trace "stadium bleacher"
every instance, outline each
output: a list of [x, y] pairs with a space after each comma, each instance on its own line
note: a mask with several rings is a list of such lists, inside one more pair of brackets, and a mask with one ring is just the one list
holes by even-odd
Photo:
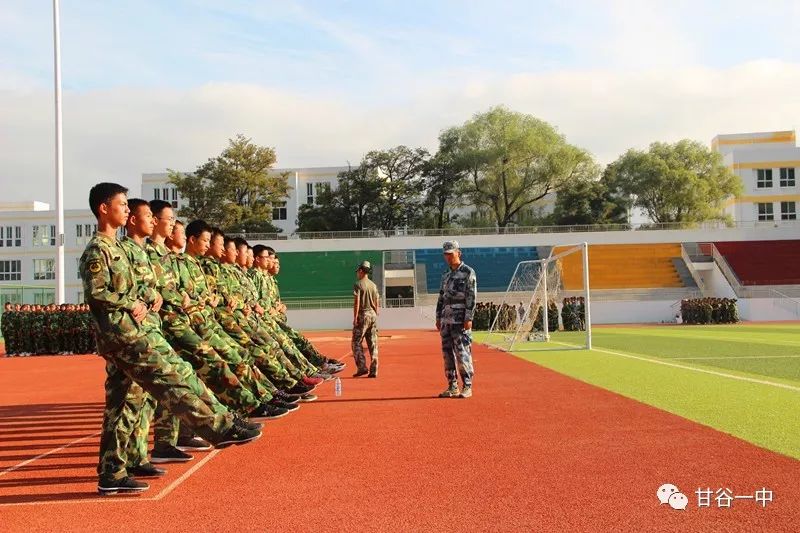
[[[589, 245], [590, 275], [590, 286], [593, 290], [601, 289], [670, 288], [680, 288], [685, 286], [672, 260], [681, 257], [681, 244], [653, 244], [603, 245]], [[582, 257], [579, 252], [565, 256], [562, 260], [562, 280], [566, 290], [580, 290], [583, 286], [582, 271]], [[566, 248], [556, 248], [553, 253], [559, 253]]]
[[715, 245], [720, 254], [725, 258], [742, 285], [785, 285], [800, 284], [800, 240], [782, 240], [778, 241], [748, 241], [716, 242]]
[[[536, 246], [524, 247], [468, 247], [462, 248], [462, 257], [465, 263], [474, 268], [477, 274], [479, 291], [490, 292], [501, 292], [506, 290], [516, 267], [520, 261], [540, 259]], [[440, 286], [442, 275], [448, 267], [444, 261], [441, 248], [421, 249], [415, 250], [416, 261], [418, 265], [424, 265], [425, 269], [426, 286], [429, 293], [438, 293]]]

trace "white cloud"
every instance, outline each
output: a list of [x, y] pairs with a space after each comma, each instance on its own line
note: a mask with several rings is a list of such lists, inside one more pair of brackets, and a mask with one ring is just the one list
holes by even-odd
[[[403, 92], [387, 86], [385, 98], [366, 105], [358, 97], [321, 91], [301, 94], [254, 85], [218, 83], [187, 89], [113, 89], [88, 92], [67, 92], [64, 97], [65, 205], [69, 208], [83, 208], [88, 188], [99, 180], [115, 180], [127, 185], [138, 195], [141, 173], [173, 169], [190, 170], [221, 151], [229, 138], [240, 132], [277, 149], [279, 166], [317, 166], [356, 163], [367, 150], [404, 144], [435, 149], [439, 132], [497, 104], [540, 117], [558, 127], [570, 141], [591, 150], [602, 163], [612, 160], [629, 147], [643, 147], [653, 141], [672, 141], [686, 137], [708, 143], [714, 134], [794, 128], [800, 118], [800, 103], [795, 91], [800, 85], [800, 64], [775, 61], [756, 61], [724, 69], [692, 67], [621, 72], [613, 70], [574, 70], [507, 76], [478, 72], [443, 72], [436, 78], [414, 80]], [[34, 199], [53, 202], [53, 118], [51, 93], [43, 90], [0, 91], [0, 174], [6, 200]]]

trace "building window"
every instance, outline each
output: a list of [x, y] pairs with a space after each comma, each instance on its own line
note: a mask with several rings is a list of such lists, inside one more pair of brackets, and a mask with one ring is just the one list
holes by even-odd
[[34, 293], [34, 305], [49, 305], [55, 303], [55, 292], [51, 290], [46, 290], [44, 291], [39, 291]]
[[84, 303], [84, 292], [82, 291], [77, 291], [76, 294], [76, 303], [80, 304]]
[[80, 239], [81, 238], [83, 237], [83, 225], [81, 224], [77, 224], [76, 227], [76, 237]]
[[314, 194], [313, 183], [307, 183], [307, 199], [306, 204], [309, 205], [313, 205], [314, 203]]
[[756, 169], [757, 179], [757, 188], [773, 188], [772, 169]]
[[795, 176], [795, 168], [780, 168], [780, 187], [793, 187], [796, 185]]
[[287, 220], [287, 214], [286, 201], [274, 204], [273, 205], [273, 209], [272, 220]]
[[177, 188], [172, 188], [172, 190], [171, 197], [173, 202], [177, 202], [178, 200], [178, 193]]
[[758, 221], [770, 221], [774, 220], [773, 207], [773, 203], [757, 203], [758, 215]]
[[169, 201], [169, 188], [165, 187], [162, 190], [163, 196], [163, 200], [165, 201]]
[[0, 247], [21, 247], [21, 226], [0, 226]]
[[2, 260], [0, 263], [0, 281], [21, 281], [21, 260]]
[[154, 200], [160, 200], [160, 189], [158, 188], [154, 188], [154, 192], [153, 196]]
[[33, 276], [34, 280], [55, 280], [55, 259], [33, 259], [33, 265], [34, 269]]
[[50, 246], [55, 246], [56, 239], [55, 238], [55, 225], [33, 225], [33, 247]]
[[797, 220], [796, 209], [796, 202], [781, 202], [781, 220]]

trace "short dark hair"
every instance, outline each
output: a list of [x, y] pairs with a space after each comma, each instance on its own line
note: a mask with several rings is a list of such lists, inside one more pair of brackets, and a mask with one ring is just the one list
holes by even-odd
[[216, 227], [212, 227], [211, 232], [211, 238], [212, 240], [218, 236], [225, 238], [225, 234], [220, 228]]
[[154, 216], [158, 217], [164, 209], [168, 208], [172, 208], [172, 204], [166, 201], [158, 199], [154, 199], [149, 202], [150, 207], [152, 212]]
[[143, 206], [149, 206], [148, 202], [142, 199], [138, 198], [128, 198], [128, 204], [129, 210], [132, 215], [137, 211], [137, 209]]
[[91, 210], [95, 217], [99, 217], [99, 206], [112, 200], [116, 195], [128, 193], [128, 189], [121, 185], [115, 183], [105, 182], [97, 184], [90, 189], [89, 196], [89, 205]]
[[237, 249], [243, 246], [247, 247], [249, 246], [247, 242], [244, 238], [240, 237], [235, 237], [234, 240]]
[[176, 218], [174, 226], [179, 226], [177, 225], [183, 226], [185, 225], [181, 220], [177, 219]]
[[267, 250], [267, 246], [260, 244], [258, 244], [253, 247], [253, 252], [255, 257], [258, 257], [263, 251]]
[[204, 221], [199, 219], [191, 222], [186, 226], [185, 231], [187, 239], [191, 237], [199, 238], [202, 233], [206, 232], [211, 233], [212, 229], [210, 225]]
[[227, 247], [230, 243], [234, 243], [235, 246], [235, 242], [234, 238], [226, 236], [224, 238], [224, 247], [227, 248]]
[[269, 246], [265, 246], [265, 247], [268, 252], [270, 256], [273, 256], [277, 254], [273, 248]]

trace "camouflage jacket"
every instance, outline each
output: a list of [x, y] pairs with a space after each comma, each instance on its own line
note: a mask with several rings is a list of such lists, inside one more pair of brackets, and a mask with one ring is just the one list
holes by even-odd
[[150, 259], [156, 277], [157, 287], [161, 294], [164, 301], [162, 309], [165, 311], [162, 315], [181, 311], [183, 303], [183, 294], [178, 287], [178, 267], [176, 255], [171, 253], [163, 243], [158, 243], [148, 240], [147, 244], [145, 249]]
[[273, 307], [270, 276], [265, 272], [257, 268], [253, 268], [248, 271], [248, 276], [252, 281], [254, 288], [257, 302], [268, 312]]
[[443, 274], [436, 310], [436, 319], [443, 324], [459, 324], [473, 319], [477, 296], [477, 285], [475, 271], [463, 262], [456, 270], [449, 270]]
[[96, 233], [88, 244], [79, 261], [79, 270], [84, 289], [84, 300], [89, 306], [93, 318], [99, 352], [102, 354], [119, 349], [121, 345], [140, 338], [146, 334], [135, 321], [131, 312], [140, 301], [138, 297], [138, 288], [134, 278], [131, 265], [124, 250], [116, 238]]
[[200, 261], [205, 258], [197, 258], [185, 253], [180, 253], [175, 256], [178, 269], [178, 286], [181, 291], [186, 292], [190, 300], [190, 312], [198, 309], [202, 309], [211, 304], [215, 296], [215, 282], [206, 275]]

